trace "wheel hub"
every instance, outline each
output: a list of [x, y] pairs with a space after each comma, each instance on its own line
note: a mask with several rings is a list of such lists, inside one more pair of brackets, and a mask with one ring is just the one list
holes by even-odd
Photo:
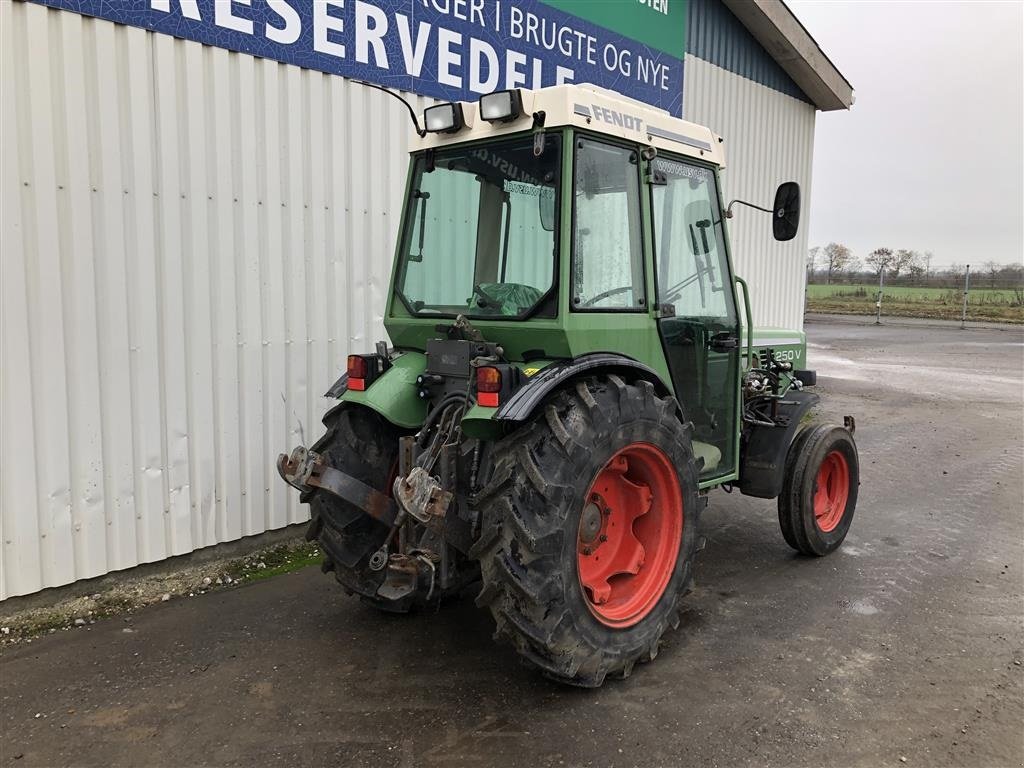
[[585, 545], [590, 545], [597, 542], [603, 525], [601, 507], [598, 506], [600, 498], [595, 495], [594, 499], [584, 507], [581, 517], [580, 526], [579, 541]]

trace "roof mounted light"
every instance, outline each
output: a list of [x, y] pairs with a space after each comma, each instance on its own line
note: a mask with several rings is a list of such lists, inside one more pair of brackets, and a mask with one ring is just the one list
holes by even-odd
[[512, 89], [492, 93], [479, 97], [479, 111], [482, 119], [489, 122], [510, 122], [519, 118], [523, 110], [522, 95], [520, 89]]
[[425, 131], [439, 133], [455, 133], [465, 126], [462, 105], [456, 102], [435, 105], [424, 110]]

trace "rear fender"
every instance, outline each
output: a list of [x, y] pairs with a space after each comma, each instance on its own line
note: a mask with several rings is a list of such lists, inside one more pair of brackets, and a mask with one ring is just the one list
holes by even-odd
[[[530, 419], [545, 401], [547, 397], [573, 380], [585, 375], [606, 374], [614, 373], [631, 380], [644, 379], [651, 382], [660, 396], [671, 395], [672, 391], [655, 371], [647, 365], [622, 355], [611, 353], [592, 353], [569, 360], [559, 360], [548, 363], [532, 363], [524, 368], [530, 379], [503, 404], [496, 408], [486, 408], [478, 405], [473, 407], [463, 420], [463, 432], [469, 436], [487, 439], [495, 439], [510, 428]], [[541, 366], [537, 372], [531, 374], [530, 365]]]
[[363, 405], [376, 411], [389, 421], [399, 427], [413, 429], [422, 425], [426, 415], [426, 402], [419, 397], [415, 379], [426, 370], [426, 356], [421, 352], [408, 351], [393, 359], [389, 368], [375, 380], [363, 391], [348, 390], [345, 385], [346, 375], [338, 380], [325, 395], [329, 397], [337, 397], [340, 401]]

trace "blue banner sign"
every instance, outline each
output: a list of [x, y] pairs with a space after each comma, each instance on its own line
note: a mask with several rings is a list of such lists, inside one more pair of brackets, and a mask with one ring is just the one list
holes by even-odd
[[[32, 0], [37, 3], [227, 49], [447, 100], [475, 100], [480, 94], [511, 87], [535, 88], [565, 82], [592, 83], [682, 115], [684, 25], [679, 25], [679, 50], [664, 50], [595, 23], [583, 17], [611, 18], [612, 2], [625, 30], [652, 30], [648, 40], [664, 41], [666, 26], [685, 12], [685, 0], [577, 0], [577, 5], [561, 0], [272, 0]], [[579, 16], [560, 9], [565, 7], [579, 8]], [[681, 10], [669, 14], [670, 1]]]

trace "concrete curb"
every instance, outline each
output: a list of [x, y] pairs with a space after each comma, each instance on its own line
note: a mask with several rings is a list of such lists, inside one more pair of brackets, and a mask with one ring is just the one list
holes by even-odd
[[6, 619], [31, 610], [51, 607], [67, 600], [102, 592], [115, 586], [121, 586], [153, 577], [170, 576], [186, 570], [241, 558], [261, 550], [280, 544], [302, 540], [307, 524], [299, 523], [239, 539], [210, 546], [186, 554], [170, 557], [164, 560], [148, 563], [55, 587], [51, 587], [28, 595], [10, 597], [0, 603], [0, 619]]
[[[883, 317], [880, 326], [911, 328], [920, 327], [943, 328], [951, 328], [957, 330], [983, 330], [1016, 331], [1024, 334], [1024, 325], [1011, 323], [1001, 323], [982, 321], [968, 321], [965, 328], [961, 329], [959, 320], [947, 320], [935, 318]], [[804, 316], [805, 323], [835, 322], [859, 325], [876, 326], [874, 315], [857, 315], [807, 312]]]

